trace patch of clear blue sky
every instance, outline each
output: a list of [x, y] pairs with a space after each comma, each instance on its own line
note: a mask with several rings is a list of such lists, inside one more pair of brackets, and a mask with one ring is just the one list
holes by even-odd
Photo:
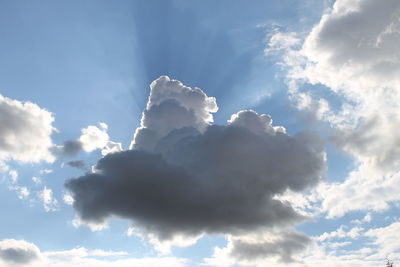
[[[38, 2], [26, 0], [0, 0], [0, 93], [14, 99], [34, 102], [54, 113], [56, 126], [61, 132], [54, 135], [55, 143], [60, 144], [65, 140], [77, 138], [82, 127], [99, 122], [107, 122], [112, 140], [123, 142], [125, 149], [129, 145], [134, 129], [138, 126], [141, 113], [147, 100], [150, 82], [161, 75], [167, 75], [189, 86], [202, 88], [209, 96], [216, 96], [220, 110], [215, 116], [216, 123], [225, 123], [232, 113], [251, 108], [261, 113], [271, 114], [276, 124], [286, 126], [291, 133], [305, 128], [289, 107], [283, 81], [274, 77], [280, 70], [274, 66], [275, 61], [263, 57], [267, 34], [275, 27], [299, 31], [310, 28], [319, 18], [324, 6], [323, 1], [315, 0], [304, 1], [282, 0], [234, 0], [139, 0], [135, 1], [77, 0], [64, 1], [44, 0]], [[93, 233], [84, 228], [76, 230], [70, 223], [74, 216], [72, 209], [60, 203], [61, 212], [45, 213], [39, 203], [32, 205], [18, 200], [14, 192], [8, 192], [2, 185], [0, 197], [1, 207], [7, 211], [8, 216], [0, 222], [1, 238], [20, 238], [37, 243], [44, 250], [68, 249], [78, 246], [129, 251], [139, 256], [146, 253], [147, 247], [140, 245], [140, 239], [124, 237], [127, 222], [114, 221], [109, 230]], [[60, 167], [61, 161], [53, 166], [43, 164], [38, 166], [28, 165], [20, 170], [20, 182], [32, 187], [32, 194], [36, 194], [35, 187], [30, 180], [42, 167], [54, 168], [56, 172], [42, 177], [46, 185], [54, 190], [55, 195], [60, 202], [65, 179], [79, 175], [79, 171]], [[223, 244], [223, 240], [216, 238], [214, 243], [204, 240], [192, 248], [173, 250], [180, 255], [191, 255], [197, 259], [210, 255], [210, 248], [216, 244]], [[99, 157], [99, 153], [83, 154], [78, 157], [93, 165]]]

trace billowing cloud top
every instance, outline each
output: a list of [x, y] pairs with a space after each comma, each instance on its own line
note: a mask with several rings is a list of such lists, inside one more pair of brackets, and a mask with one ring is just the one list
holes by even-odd
[[213, 122], [213, 118], [212, 113], [216, 112], [218, 108], [214, 97], [208, 97], [201, 89], [197, 88], [193, 89], [184, 85], [180, 81], [172, 80], [166, 76], [162, 76], [150, 84], [151, 89], [150, 94], [146, 108], [143, 113], [141, 121], [141, 127], [137, 129], [131, 147], [135, 149], [151, 150], [161, 138], [168, 134], [171, 130], [186, 127], [190, 127], [203, 132], [209, 124]]
[[277, 200], [273, 197], [287, 190], [300, 191], [315, 184], [320, 180], [325, 161], [323, 149], [319, 138], [305, 131], [294, 136], [286, 135], [284, 127], [273, 127], [270, 116], [249, 110], [240, 112], [232, 116], [227, 125], [211, 125], [212, 119], [211, 113], [217, 110], [215, 99], [207, 96], [198, 88], [192, 89], [163, 75], [151, 84], [151, 90], [148, 104], [143, 114], [141, 127], [137, 129], [131, 149], [106, 155], [96, 164], [94, 172], [67, 181], [66, 186], [71, 192], [74, 199], [74, 207], [83, 221], [90, 223], [104, 223], [111, 215], [130, 219], [136, 227], [163, 240], [171, 239], [177, 235], [194, 236], [204, 233], [244, 233], [267, 227], [275, 227], [301, 221], [304, 217], [295, 212], [289, 203]]

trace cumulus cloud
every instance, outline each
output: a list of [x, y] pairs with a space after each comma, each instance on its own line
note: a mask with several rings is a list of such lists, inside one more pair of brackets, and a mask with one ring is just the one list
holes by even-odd
[[39, 259], [40, 255], [40, 250], [33, 244], [22, 240], [6, 239], [0, 241], [0, 260], [10, 265], [7, 266], [17, 266], [15, 265], [21, 266], [32, 262]]
[[287, 134], [283, 127], [272, 126], [272, 120], [270, 116], [249, 110], [240, 112], [232, 116], [227, 125], [211, 125], [213, 112], [217, 110], [215, 99], [207, 96], [198, 88], [192, 89], [164, 76], [152, 82], [148, 105], [143, 114], [141, 127], [137, 129], [130, 150], [109, 154], [99, 160], [93, 171], [78, 178], [67, 181], [66, 186], [71, 192], [74, 199], [74, 207], [83, 222], [104, 224], [111, 216], [126, 218], [132, 221], [136, 227], [162, 241], [172, 240], [179, 235], [194, 237], [206, 233], [223, 233], [238, 234], [252, 232], [269, 227], [280, 227], [302, 221], [306, 218], [297, 213], [288, 202], [275, 199], [274, 196], [289, 190], [300, 192], [315, 185], [320, 181], [324, 168], [325, 158], [322, 144], [318, 137], [310, 133], [303, 132], [293, 136]]
[[49, 149], [54, 146], [50, 137], [55, 130], [52, 125], [54, 119], [52, 113], [44, 109], [33, 103], [27, 102], [22, 102], [5, 97], [0, 94], [0, 123], [1, 127], [0, 132], [0, 161], [15, 160], [23, 162], [38, 162], [42, 160], [51, 162], [55, 159]]
[[[289, 94], [298, 108], [309, 110], [319, 113], [318, 118], [327, 121], [335, 130], [332, 140], [337, 146], [355, 159], [357, 166], [344, 183], [330, 184], [324, 194], [323, 206], [330, 216], [341, 216], [348, 212], [361, 209], [381, 210], [387, 208], [391, 201], [400, 201], [393, 193], [392, 187], [398, 189], [400, 164], [399, 137], [396, 133], [400, 123], [398, 100], [400, 96], [400, 53], [398, 46], [400, 39], [400, 2], [395, 0], [382, 1], [366, 0], [355, 1], [347, 0], [337, 0], [305, 38], [300, 48], [293, 38], [294, 34], [276, 33], [271, 39], [267, 52], [281, 49], [285, 50], [283, 57], [283, 65], [287, 67], [287, 75], [290, 87]], [[325, 90], [321, 84], [341, 99], [340, 106], [332, 108], [329, 100], [323, 98], [318, 92]], [[301, 87], [303, 83], [316, 85], [320, 90], [311, 91]], [[284, 39], [288, 41], [278, 41]]]
[[130, 148], [147, 150], [151, 151], [160, 139], [165, 136], [174, 129], [178, 129], [186, 127], [195, 129], [202, 132], [206, 129], [209, 124], [213, 122], [213, 118], [212, 113], [215, 113], [218, 109], [215, 98], [207, 96], [201, 89], [197, 88], [193, 89], [184, 85], [180, 81], [172, 80], [166, 76], [162, 76], [150, 84], [151, 89], [149, 98], [141, 120], [141, 125], [136, 131]]
[[81, 130], [82, 133], [79, 139], [82, 145], [82, 149], [87, 152], [90, 152], [97, 149], [100, 149], [106, 146], [108, 141], [109, 141], [109, 137], [107, 133], [107, 125], [104, 123], [100, 123], [100, 128], [99, 128], [95, 126], [91, 125]]
[[53, 154], [58, 157], [72, 157], [78, 154], [80, 151], [91, 152], [97, 149], [101, 149], [101, 154], [104, 155], [111, 153], [122, 151], [121, 143], [114, 142], [109, 140], [109, 136], [107, 132], [108, 128], [107, 124], [103, 123], [99, 123], [100, 128], [94, 125], [89, 125], [88, 127], [81, 129], [81, 135], [78, 139], [65, 141], [63, 146], [56, 146], [52, 148]]

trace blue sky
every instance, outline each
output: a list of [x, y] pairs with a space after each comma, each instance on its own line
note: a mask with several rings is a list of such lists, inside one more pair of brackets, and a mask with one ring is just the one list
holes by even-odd
[[400, 54], [396, 46], [400, 40], [399, 3], [395, 0], [379, 3], [372, 0], [300, 1], [224, 0], [74, 1], [22, 1], [0, 0], [0, 206], [3, 213], [0, 222], [0, 266], [171, 266], [384, 266], [386, 258], [400, 261], [400, 247], [395, 238], [400, 234], [399, 207], [400, 152], [397, 131], [400, 121], [397, 99], [400, 95]]

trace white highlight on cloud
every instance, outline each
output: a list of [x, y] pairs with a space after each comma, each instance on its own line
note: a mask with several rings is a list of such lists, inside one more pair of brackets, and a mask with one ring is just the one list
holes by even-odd
[[51, 113], [35, 104], [30, 102], [22, 102], [5, 97], [0, 94], [0, 161], [15, 160], [22, 162], [32, 162], [36, 163], [42, 160], [49, 162], [53, 162], [54, 158], [52, 154], [49, 150], [53, 145], [51, 138], [52, 133], [56, 130], [52, 125], [54, 119]]
[[48, 188], [45, 186], [42, 191], [38, 192], [38, 196], [41, 201], [42, 201], [45, 211], [48, 212], [57, 211], [58, 209], [58, 201], [53, 197], [53, 193], [52, 189]]
[[120, 143], [115, 142], [111, 141], [108, 141], [104, 147], [102, 148], [101, 153], [104, 156], [111, 153], [121, 152], [123, 150], [122, 148], [122, 144]]
[[227, 124], [244, 127], [249, 129], [253, 132], [257, 134], [265, 134], [265, 133], [274, 135], [277, 133], [281, 133], [286, 134], [286, 129], [282, 126], [272, 126], [272, 119], [270, 115], [264, 114], [259, 115], [255, 111], [251, 110], [242, 110], [235, 114], [233, 114]]

